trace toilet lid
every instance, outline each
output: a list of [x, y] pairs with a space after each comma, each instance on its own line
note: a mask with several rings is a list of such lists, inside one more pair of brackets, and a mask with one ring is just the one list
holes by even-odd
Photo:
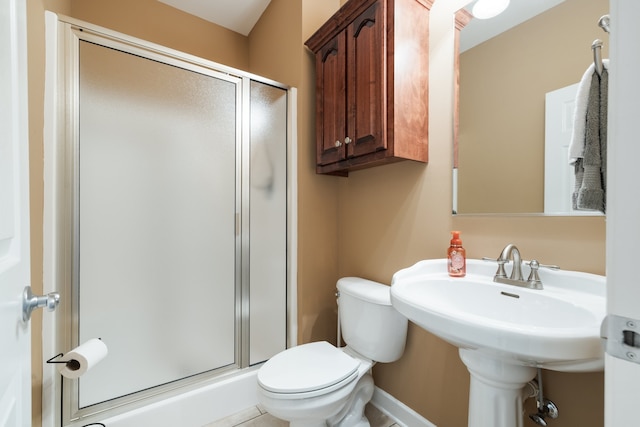
[[343, 352], [325, 341], [306, 344], [291, 348], [274, 356], [263, 365], [258, 372], [258, 383], [266, 390], [277, 393], [300, 393], [318, 390], [324, 388], [329, 387], [342, 381], [353, 374], [359, 366], [359, 361]]

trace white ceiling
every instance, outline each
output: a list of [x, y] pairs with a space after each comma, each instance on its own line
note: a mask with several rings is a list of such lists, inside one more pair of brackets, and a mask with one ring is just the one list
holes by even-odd
[[[188, 13], [247, 36], [269, 4], [271, 0], [157, 0]], [[494, 18], [486, 20], [474, 19], [464, 28], [461, 40], [460, 51], [462, 52], [505, 31], [514, 26], [527, 20], [544, 11], [561, 3], [566, 0], [511, 0], [508, 8], [501, 14]], [[469, 11], [476, 0], [472, 0], [468, 7]]]
[[248, 35], [270, 2], [270, 0], [157, 0], [178, 9], [234, 31], [246, 36]]
[[[478, 19], [472, 19], [467, 26], [464, 27], [460, 43], [460, 52], [463, 52], [529, 19], [565, 1], [566, 0], [510, 0], [510, 4], [504, 12], [493, 18], [484, 20]], [[469, 12], [475, 0], [467, 6]]]

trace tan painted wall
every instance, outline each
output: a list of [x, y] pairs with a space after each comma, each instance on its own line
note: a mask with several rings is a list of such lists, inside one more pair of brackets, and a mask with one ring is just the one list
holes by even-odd
[[[609, 42], [604, 32], [596, 24], [600, 16], [608, 13], [608, 0], [566, 0], [565, 2], [501, 35], [460, 54], [460, 111], [458, 212], [465, 213], [520, 212], [544, 212], [544, 179], [545, 93], [578, 82], [593, 59], [591, 44], [597, 37]], [[602, 49], [603, 58], [608, 58], [608, 42]]]
[[[345, 1], [289, 0], [273, 0], [260, 23], [245, 42], [234, 40], [202, 47], [193, 27], [200, 24], [174, 10], [161, 12], [152, 0], [142, 0], [130, 11], [131, 3], [123, 0], [105, 2], [106, 8], [97, 0], [71, 0], [63, 5], [55, 1], [57, 11], [232, 66], [240, 68], [298, 87], [299, 232], [298, 267], [298, 338], [301, 343], [323, 339], [335, 342], [335, 282], [342, 275], [358, 275], [389, 283], [393, 273], [421, 259], [442, 257], [447, 246], [451, 228], [460, 228], [470, 257], [495, 256], [507, 242], [517, 243], [526, 258], [537, 257], [540, 261], [598, 273], [604, 273], [604, 218], [534, 218], [451, 217], [451, 183], [453, 51], [452, 7], [465, 1], [435, 2], [432, 12], [430, 74], [430, 161], [428, 165], [406, 162], [353, 173], [347, 179], [315, 175], [314, 168], [314, 104], [313, 57], [301, 44]], [[399, 362], [375, 367], [376, 384], [437, 424], [444, 427], [466, 426], [468, 374], [458, 358], [455, 348], [416, 327], [410, 327], [407, 352]], [[32, 257], [34, 282], [41, 292], [42, 260], [42, 111], [44, 41], [41, 15], [49, 2], [29, 2], [29, 40], [31, 140]], [[602, 425], [603, 375], [545, 373], [547, 394], [560, 406], [563, 424], [591, 427]], [[40, 336], [34, 321], [34, 402], [39, 400], [41, 383]], [[150, 16], [161, 16], [165, 24], [142, 29], [136, 27]], [[204, 26], [198, 33], [221, 32]], [[39, 415], [34, 415], [34, 426], [40, 426]], [[220, 46], [232, 47], [231, 53]], [[150, 9], [160, 15], [147, 14]], [[96, 9], [87, 9], [90, 2]]]

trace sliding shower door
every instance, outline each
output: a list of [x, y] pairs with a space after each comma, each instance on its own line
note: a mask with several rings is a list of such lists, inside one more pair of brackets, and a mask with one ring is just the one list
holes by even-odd
[[237, 323], [236, 307], [239, 242], [236, 232], [238, 189], [238, 104], [240, 79], [204, 70], [194, 71], [85, 41], [79, 41], [78, 123], [75, 230], [75, 276], [76, 280], [79, 344], [95, 337], [102, 339], [109, 349], [108, 357], [79, 380], [79, 408], [85, 407], [195, 375], [235, 364]]
[[55, 136], [44, 147], [47, 172], [45, 226], [50, 228], [51, 249], [45, 244], [45, 259], [54, 272], [45, 278], [45, 289], [60, 292], [63, 300], [57, 314], [54, 345], [44, 351], [66, 352], [96, 337], [107, 345], [108, 355], [76, 380], [45, 373], [54, 385], [56, 416], [63, 426], [83, 426], [181, 393], [194, 392], [242, 373], [287, 348], [287, 290], [291, 279], [290, 190], [290, 97], [293, 91], [275, 82], [77, 21], [56, 20], [56, 33], [48, 35], [48, 57], [56, 56], [55, 66], [48, 65], [48, 99], [55, 116]]
[[250, 136], [248, 169], [249, 195], [249, 217], [250, 243], [244, 247], [249, 249], [248, 257], [250, 261], [248, 270], [250, 302], [248, 339], [250, 348], [249, 361], [251, 365], [264, 361], [286, 348], [286, 335], [282, 333], [282, 325], [286, 324], [286, 288], [281, 285], [287, 282], [287, 146], [281, 142], [287, 139], [287, 92], [281, 88], [255, 81], [250, 81]]

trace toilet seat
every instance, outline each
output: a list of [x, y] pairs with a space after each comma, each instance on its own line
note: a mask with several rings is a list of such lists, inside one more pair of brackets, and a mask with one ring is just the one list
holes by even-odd
[[258, 372], [258, 382], [261, 388], [271, 396], [275, 398], [291, 399], [306, 398], [322, 395], [344, 386], [358, 377], [359, 360], [346, 354], [327, 342], [323, 341], [306, 344], [291, 348], [276, 355], [266, 362]]

